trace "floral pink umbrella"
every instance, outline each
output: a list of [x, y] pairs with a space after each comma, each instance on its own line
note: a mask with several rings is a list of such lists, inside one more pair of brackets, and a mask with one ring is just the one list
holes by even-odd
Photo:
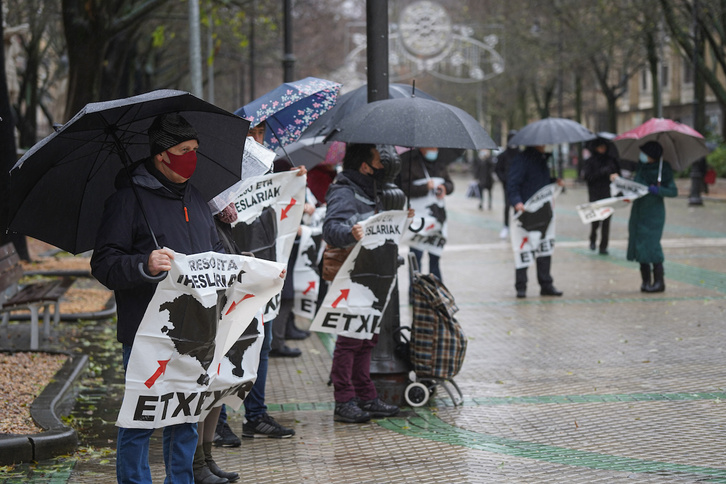
[[663, 147], [663, 160], [669, 162], [675, 171], [683, 171], [692, 163], [709, 153], [702, 135], [692, 128], [684, 124], [666, 118], [652, 118], [641, 125], [614, 138], [613, 142], [618, 149], [621, 158], [632, 161], [637, 160], [639, 155], [639, 147], [648, 141], [658, 141]]

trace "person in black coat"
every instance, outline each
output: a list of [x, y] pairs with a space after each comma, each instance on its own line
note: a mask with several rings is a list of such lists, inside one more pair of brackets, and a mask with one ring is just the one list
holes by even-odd
[[[524, 203], [540, 189], [549, 184], [556, 181], [559, 185], [563, 185], [562, 180], [551, 177], [548, 162], [550, 155], [545, 152], [545, 146], [529, 146], [513, 158], [508, 172], [507, 191], [510, 203], [516, 212], [524, 212]], [[540, 296], [561, 296], [563, 293], [555, 288], [550, 272], [551, 262], [551, 256], [536, 257], [537, 276], [540, 287]], [[515, 280], [515, 287], [518, 299], [526, 297], [527, 277], [527, 267], [516, 269]]]
[[[507, 179], [509, 166], [511, 161], [519, 152], [519, 148], [516, 146], [509, 146], [497, 156], [494, 169], [497, 177], [502, 184], [504, 200], [504, 222], [503, 227], [500, 232], [500, 238], [505, 239], [509, 236], [509, 212], [510, 206], [507, 191]], [[507, 141], [508, 143], [517, 132], [517, 130], [510, 130], [507, 137]]]
[[[97, 235], [91, 266], [94, 277], [114, 293], [117, 306], [117, 340], [123, 344], [123, 365], [127, 367], [137, 330], [159, 282], [171, 268], [172, 251], [189, 254], [211, 251], [224, 252], [212, 216], [205, 199], [188, 181], [196, 167], [197, 133], [183, 117], [177, 114], [165, 114], [157, 117], [148, 130], [151, 157], [131, 171], [131, 179], [124, 175], [117, 178], [117, 191], [108, 198]], [[164, 454], [168, 481], [193, 483], [197, 476], [193, 466], [198, 443], [197, 424], [184, 423], [164, 427], [164, 443], [170, 447]], [[116, 459], [117, 477], [119, 482], [152, 482], [148, 458], [149, 441], [154, 429], [119, 428]], [[156, 237], [155, 241], [145, 221], [144, 212]]]
[[[583, 177], [586, 181], [588, 187], [589, 201], [592, 202], [610, 197], [610, 179], [612, 174], [620, 175], [620, 168], [616, 158], [609, 153], [608, 141], [604, 138], [598, 137], [590, 143], [588, 147], [592, 154], [585, 162], [583, 168]], [[601, 222], [597, 221], [591, 223], [590, 242], [590, 249], [595, 251], [597, 239], [597, 229], [602, 225], [599, 253], [603, 255], [608, 255], [608, 250], [610, 216]]]

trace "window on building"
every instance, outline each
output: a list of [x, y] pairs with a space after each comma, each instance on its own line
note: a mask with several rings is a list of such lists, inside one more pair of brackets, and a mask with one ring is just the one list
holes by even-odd
[[662, 76], [661, 83], [662, 87], [665, 89], [669, 87], [669, 67], [668, 63], [664, 62], [663, 62], [661, 66], [661, 78]]
[[641, 72], [641, 91], [647, 91], [648, 89], [648, 73], [647, 69], [643, 69]]

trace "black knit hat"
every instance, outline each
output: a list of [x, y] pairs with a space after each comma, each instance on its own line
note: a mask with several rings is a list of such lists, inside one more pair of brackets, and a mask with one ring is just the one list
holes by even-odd
[[656, 141], [649, 141], [638, 147], [641, 151], [651, 158], [657, 161], [662, 157], [663, 149], [660, 143]]
[[151, 157], [181, 143], [193, 139], [199, 141], [198, 135], [196, 131], [182, 116], [177, 113], [166, 113], [156, 117], [148, 129], [148, 133]]

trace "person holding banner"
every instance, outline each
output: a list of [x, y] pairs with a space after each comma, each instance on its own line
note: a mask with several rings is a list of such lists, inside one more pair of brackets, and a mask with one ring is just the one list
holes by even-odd
[[[536, 146], [529, 146], [512, 159], [508, 172], [507, 183], [507, 192], [510, 203], [514, 208], [515, 212], [524, 212], [525, 202], [539, 190], [549, 184], [555, 182], [560, 186], [564, 185], [562, 180], [551, 177], [548, 162], [551, 153], [546, 153], [544, 144]], [[563, 292], [557, 290], [553, 284], [553, 279], [550, 273], [551, 263], [551, 255], [536, 257], [537, 276], [540, 287], [540, 296], [562, 296]], [[527, 279], [527, 267], [516, 268], [515, 277], [515, 285], [517, 298], [526, 298]]]
[[[639, 162], [637, 166], [634, 181], [648, 186], [648, 194], [633, 201], [628, 227], [629, 233], [627, 255], [628, 260], [639, 262], [642, 281], [641, 292], [661, 292], [665, 290], [663, 261], [664, 255], [660, 241], [662, 236], [665, 220], [665, 210], [664, 197], [676, 197], [678, 192], [673, 176], [673, 172], [670, 164], [662, 159], [663, 147], [656, 141], [649, 141], [640, 146]], [[618, 175], [611, 175], [611, 179], [615, 179]]]
[[[379, 150], [373, 144], [348, 144], [343, 161], [343, 171], [337, 175], [326, 196], [327, 210], [323, 228], [323, 237], [327, 245], [338, 248], [348, 248], [353, 246], [364, 237], [364, 229], [360, 223], [379, 211], [376, 192], [377, 182], [382, 181], [386, 170], [381, 162]], [[368, 421], [372, 417], [386, 417], [396, 415], [400, 409], [396, 406], [385, 403], [379, 398], [374, 384], [370, 376], [371, 353], [378, 340], [378, 334], [373, 334], [371, 339], [361, 339], [338, 335], [333, 356], [331, 375], [334, 388], [335, 407], [334, 416], [335, 421], [350, 423], [360, 423]]]
[[[423, 232], [427, 236], [409, 240], [410, 250], [415, 256], [420, 269], [424, 251], [428, 252], [429, 258], [429, 272], [442, 281], [442, 277], [439, 262], [441, 253], [446, 240], [446, 215], [444, 203], [444, 197], [453, 193], [454, 185], [449, 175], [446, 163], [438, 158], [438, 147], [425, 147], [407, 151], [401, 155], [400, 183], [398, 185], [409, 199], [410, 206], [427, 219]], [[428, 231], [428, 226], [435, 226], [434, 230]]]
[[[123, 344], [123, 364], [126, 371], [137, 330], [159, 282], [171, 268], [172, 251], [188, 254], [210, 251], [225, 252], [216, 231], [211, 212], [202, 195], [188, 181], [195, 169], [198, 138], [196, 131], [182, 116], [172, 113], [158, 116], [149, 127], [150, 158], [133, 170], [130, 179], [124, 174], [117, 177], [117, 190], [106, 202], [91, 261], [92, 273], [97, 280], [114, 292], [117, 308], [117, 340]], [[167, 481], [177, 483], [195, 483], [193, 464], [198, 439], [196, 423], [183, 423], [163, 427], [163, 449]], [[152, 483], [148, 459], [149, 441], [154, 429], [119, 427], [116, 460], [117, 482]], [[164, 248], [158, 248], [144, 221], [140, 206], [144, 209], [150, 225]]]
[[[620, 175], [620, 168], [616, 159], [608, 153], [608, 142], [605, 138], [599, 137], [590, 142], [588, 147], [593, 154], [585, 161], [583, 169], [583, 176], [587, 183], [589, 197], [589, 201], [592, 202], [610, 197], [610, 175], [615, 174]], [[599, 249], [599, 253], [603, 255], [608, 255], [608, 250], [610, 217], [603, 220], [591, 222], [590, 245], [590, 249], [594, 251], [596, 248], [597, 236], [597, 231], [602, 223], [602, 228]]]

